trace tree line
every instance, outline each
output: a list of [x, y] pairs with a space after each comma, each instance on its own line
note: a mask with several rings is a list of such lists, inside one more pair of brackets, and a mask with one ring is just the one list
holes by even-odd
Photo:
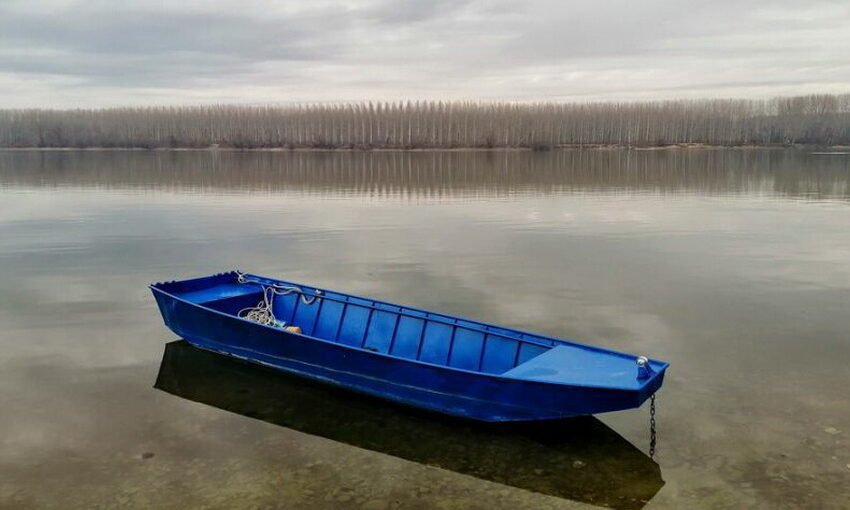
[[681, 144], [704, 144], [728, 146], [809, 144], [826, 145], [850, 145], [850, 94], [840, 95], [815, 95], [748, 100], [736, 99], [679, 100], [648, 102], [547, 103], [407, 101], [340, 104], [310, 104], [291, 106], [226, 106], [149, 107], [57, 110], [43, 109], [0, 109], [0, 147], [196, 148], [217, 147], [235, 148], [402, 149], [431, 148], [523, 148], [542, 149], [563, 146], [607, 146], [648, 147]]

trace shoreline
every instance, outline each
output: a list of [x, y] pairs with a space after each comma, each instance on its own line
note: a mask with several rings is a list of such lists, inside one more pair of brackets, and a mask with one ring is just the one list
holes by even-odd
[[638, 146], [591, 144], [579, 145], [575, 144], [544, 147], [434, 147], [415, 148], [395, 147], [267, 147], [245, 148], [212, 146], [204, 147], [156, 147], [152, 148], [136, 147], [0, 147], [0, 151], [13, 152], [174, 152], [358, 152], [362, 153], [373, 152], [545, 152], [557, 150], [634, 151], [706, 150], [778, 150], [789, 149], [810, 150], [817, 149], [825, 151], [836, 150], [850, 150], [850, 146], [842, 145], [797, 144], [781, 145], [777, 144], [759, 145], [717, 145], [692, 143], [654, 146]]

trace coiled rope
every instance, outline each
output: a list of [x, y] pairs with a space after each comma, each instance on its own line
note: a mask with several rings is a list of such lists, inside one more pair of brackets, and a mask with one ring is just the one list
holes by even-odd
[[302, 302], [306, 305], [310, 305], [315, 302], [320, 291], [316, 290], [316, 295], [310, 296], [306, 295], [301, 287], [276, 284], [269, 284], [246, 276], [244, 273], [237, 271], [237, 282], [241, 284], [255, 284], [260, 286], [263, 290], [263, 299], [256, 306], [244, 308], [237, 313], [238, 316], [264, 325], [273, 326], [282, 328], [286, 326], [286, 322], [278, 321], [273, 312], [273, 304], [276, 296], [282, 296], [294, 293], [298, 293]]

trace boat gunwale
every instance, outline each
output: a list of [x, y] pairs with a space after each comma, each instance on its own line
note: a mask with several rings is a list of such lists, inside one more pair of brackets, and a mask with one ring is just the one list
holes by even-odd
[[[272, 284], [276, 283], [301, 287], [307, 287], [323, 293], [321, 294], [308, 294], [302, 291], [300, 293], [308, 296], [367, 307], [368, 305], [356, 303], [324, 295], [328, 292], [344, 296], [372, 302], [371, 309], [376, 303], [405, 309], [409, 311], [419, 312], [429, 315], [435, 315], [439, 317], [420, 317], [414, 314], [403, 311], [379, 310], [419, 319], [430, 320], [444, 324], [520, 342], [524, 342], [543, 347], [553, 348], [558, 345], [548, 345], [538, 340], [540, 339], [587, 350], [616, 355], [628, 359], [635, 359], [639, 356], [586, 344], [572, 340], [554, 337], [530, 331], [523, 331], [499, 325], [461, 317], [448, 315], [443, 313], [380, 300], [365, 296], [354, 295], [287, 280], [281, 280], [250, 273], [242, 273], [244, 275], [265, 280]], [[494, 328], [523, 335], [530, 335], [537, 338], [516, 338], [496, 331], [482, 330], [452, 322], [452, 320], [460, 320], [486, 328]], [[650, 358], [651, 362], [668, 365], [668, 363]], [[241, 274], [238, 270], [231, 274]], [[226, 276], [231, 273], [222, 273]]]
[[[241, 274], [274, 282], [307, 287], [324, 292], [329, 290], [286, 280], [280, 280], [234, 270], [195, 278], [158, 282], [149, 284], [149, 289], [191, 306], [253, 326], [265, 328], [278, 334], [287, 334], [321, 342], [325, 344], [394, 360], [424, 365], [430, 367], [493, 378], [504, 381], [534, 383], [549, 386], [577, 387], [612, 391], [641, 391], [658, 377], [662, 376], [670, 363], [650, 358], [649, 361], [660, 366], [651, 377], [640, 380], [640, 387], [629, 388], [538, 380], [503, 376], [504, 373], [491, 373], [443, 365], [413, 358], [407, 358], [351, 345], [340, 343], [310, 335], [283, 330], [277, 327], [252, 321], [234, 314], [230, 314], [180, 297], [162, 289], [160, 285], [185, 282], [209, 278]], [[542, 338], [578, 348], [628, 359], [637, 359], [634, 355], [599, 347], [528, 332]], [[401, 307], [401, 305], [331, 290], [329, 292], [392, 306]], [[471, 323], [521, 333], [521, 331], [475, 320], [461, 319]], [[439, 313], [413, 307], [404, 308], [425, 313]], [[519, 342], [527, 342], [536, 345], [540, 344], [517, 338], [506, 337]], [[427, 317], [418, 317], [427, 321]], [[327, 298], [319, 294], [319, 298]]]

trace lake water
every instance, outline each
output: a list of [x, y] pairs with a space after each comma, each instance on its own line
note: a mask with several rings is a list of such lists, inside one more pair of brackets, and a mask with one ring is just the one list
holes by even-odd
[[[108, 152], [0, 152], [0, 508], [149, 508], [570, 508], [600, 505], [615, 508], [847, 508], [850, 491], [850, 157], [791, 150], [694, 150], [680, 151], [429, 152], [415, 153]], [[658, 399], [658, 453], [649, 459], [649, 407], [543, 427], [495, 429], [429, 416], [317, 386], [193, 349], [165, 329], [146, 284], [235, 268], [462, 315], [663, 359], [672, 364]]]

